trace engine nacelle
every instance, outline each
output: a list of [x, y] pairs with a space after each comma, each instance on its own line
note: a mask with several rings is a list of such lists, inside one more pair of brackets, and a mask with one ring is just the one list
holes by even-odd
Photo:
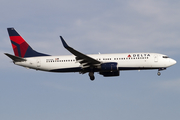
[[105, 63], [101, 64], [101, 72], [109, 72], [118, 71], [118, 67], [116, 62], [108, 62], [110, 63]]
[[105, 77], [115, 76], [119, 76], [120, 74], [120, 72], [118, 71], [114, 72], [98, 72]]
[[119, 76], [119, 72], [118, 65], [116, 62], [108, 62], [110, 63], [105, 63], [101, 64], [101, 69], [99, 73], [105, 77], [112, 76]]

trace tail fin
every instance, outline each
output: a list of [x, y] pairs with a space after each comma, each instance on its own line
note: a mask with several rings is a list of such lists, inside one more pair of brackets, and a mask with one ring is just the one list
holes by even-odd
[[7, 28], [9, 35], [11, 41], [12, 47], [14, 51], [15, 56], [23, 58], [30, 57], [46, 56], [50, 56], [49, 55], [37, 52], [31, 48], [27, 42], [20, 36], [14, 28]]

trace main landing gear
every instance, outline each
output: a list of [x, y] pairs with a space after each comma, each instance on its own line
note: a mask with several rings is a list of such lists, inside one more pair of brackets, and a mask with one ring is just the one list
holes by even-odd
[[95, 79], [94, 72], [89, 72], [89, 76], [92, 81]]

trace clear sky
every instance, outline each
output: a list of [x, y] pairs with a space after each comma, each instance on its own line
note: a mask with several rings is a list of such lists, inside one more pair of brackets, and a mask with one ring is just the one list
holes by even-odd
[[[0, 0], [0, 60], [0, 119], [4, 120], [93, 120], [170, 120], [180, 120], [180, 76], [179, 72], [180, 48], [180, 1], [176, 0], [107, 0], [52, 0]], [[63, 55], [70, 54], [62, 45], [59, 36], [62, 35], [69, 45], [86, 54], [107, 53], [111, 53], [152, 52], [165, 54], [176, 60], [177, 64], [162, 72], [161, 77], [157, 76], [157, 70], [137, 71], [121, 71], [119, 77], [111, 77], [105, 78], [95, 73], [96, 78], [93, 82], [89, 80], [88, 74], [80, 75], [77, 73], [52, 73], [30, 70], [14, 65], [11, 61], [4, 53], [13, 53], [7, 31], [7, 27], [14, 27], [31, 46], [37, 51], [53, 55]]]

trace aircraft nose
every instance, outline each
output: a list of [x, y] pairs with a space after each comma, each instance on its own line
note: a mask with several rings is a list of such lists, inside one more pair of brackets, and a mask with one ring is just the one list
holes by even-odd
[[173, 61], [175, 65], [177, 63], [174, 59]]
[[171, 64], [173, 65], [177, 63], [174, 59], [171, 59]]

